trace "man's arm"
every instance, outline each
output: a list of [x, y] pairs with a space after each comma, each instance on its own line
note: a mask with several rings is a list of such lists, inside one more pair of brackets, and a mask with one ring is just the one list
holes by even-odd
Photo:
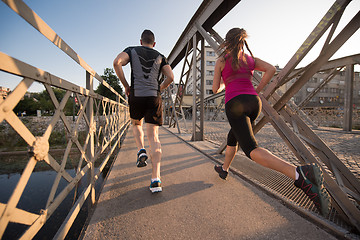
[[166, 79], [161, 83], [160, 87], [160, 91], [161, 91], [167, 88], [171, 83], [174, 79], [174, 75], [172, 70], [170, 66], [171, 65], [166, 65], [164, 66], [163, 66], [161, 70], [162, 72], [166, 77]]
[[125, 94], [128, 96], [130, 93], [130, 87], [127, 81], [126, 80], [122, 67], [123, 66], [125, 66], [130, 60], [129, 56], [127, 53], [123, 52], [121, 52], [115, 59], [113, 63], [114, 69], [118, 77], [123, 85], [125, 89]]

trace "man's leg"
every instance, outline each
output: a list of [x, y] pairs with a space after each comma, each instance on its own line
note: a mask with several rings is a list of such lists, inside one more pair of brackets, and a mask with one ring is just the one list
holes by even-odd
[[160, 165], [162, 152], [159, 138], [158, 133], [159, 126], [155, 124], [146, 123], [146, 127], [147, 135], [149, 142], [150, 152], [150, 156], [152, 164], [152, 179], [159, 178], [160, 180]]
[[144, 148], [144, 134], [142, 125], [143, 121], [142, 120], [138, 120], [132, 119], [131, 118], [132, 126], [133, 133], [138, 150], [139, 152], [139, 150]]
[[147, 161], [148, 157], [144, 148], [144, 134], [142, 124], [142, 120], [136, 120], [132, 119], [131, 118], [133, 127], [132, 127], [135, 140], [138, 150], [137, 157], [137, 161], [136, 163], [137, 167], [143, 167], [147, 166], [146, 159]]

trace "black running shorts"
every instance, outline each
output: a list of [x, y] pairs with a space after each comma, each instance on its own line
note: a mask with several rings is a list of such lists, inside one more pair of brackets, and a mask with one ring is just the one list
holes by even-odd
[[140, 119], [145, 118], [145, 122], [148, 123], [155, 124], [160, 126], [163, 124], [162, 111], [162, 100], [160, 96], [156, 97], [136, 97], [132, 95], [134, 94], [130, 94], [129, 97], [129, 104], [130, 118], [137, 120], [142, 120]]
[[253, 133], [252, 125], [261, 112], [262, 104], [260, 98], [256, 95], [249, 95], [243, 94], [235, 97], [228, 101], [225, 105], [225, 109], [228, 120], [231, 128], [228, 134], [227, 143], [228, 146], [236, 146], [238, 142], [240, 146], [246, 155], [250, 158], [251, 151], [258, 147], [258, 145]]

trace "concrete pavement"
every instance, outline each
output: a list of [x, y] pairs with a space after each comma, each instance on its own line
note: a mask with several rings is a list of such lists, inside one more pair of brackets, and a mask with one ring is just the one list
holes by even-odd
[[160, 138], [163, 150], [162, 165], [162, 171], [163, 193], [151, 194], [149, 188], [151, 173], [151, 162], [147, 167], [137, 168], [135, 163], [137, 151], [131, 130], [127, 135], [103, 189], [95, 210], [85, 234], [84, 239], [335, 239], [334, 237], [285, 206], [278, 200], [266, 194], [233, 174], [229, 176], [227, 181], [220, 179], [213, 169], [214, 162], [208, 157], [163, 128], [160, 128]]

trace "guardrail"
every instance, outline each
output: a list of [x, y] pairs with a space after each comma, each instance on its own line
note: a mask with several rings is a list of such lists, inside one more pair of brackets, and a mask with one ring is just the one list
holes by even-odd
[[[95, 200], [95, 184], [119, 143], [129, 124], [129, 114], [126, 100], [112, 88], [82, 59], [34, 12], [23, 2], [19, 0], [7, 1], [3, 0], [6, 4], [52, 42], [67, 54], [86, 70], [86, 88], [81, 87], [47, 72], [0, 52], [0, 70], [23, 78], [22, 80], [6, 99], [0, 99], [0, 122], [5, 121], [15, 130], [28, 145], [29, 149], [29, 159], [16, 186], [7, 203], [0, 203], [0, 239], [10, 223], [17, 223], [29, 226], [24, 232], [20, 239], [32, 239], [69, 194], [83, 179], [85, 175], [90, 176], [88, 183], [73, 205], [66, 218], [53, 239], [64, 239], [78, 214], [86, 199], [90, 198], [93, 204]], [[25, 125], [13, 110], [34, 82], [42, 83], [48, 93], [51, 100], [55, 107], [54, 113], [43, 135], [35, 136]], [[34, 213], [16, 207], [34, 170], [35, 165], [40, 162], [45, 162], [58, 173], [52, 185], [46, 204], [40, 213]], [[49, 152], [49, 138], [55, 126], [58, 121], [62, 121], [68, 137], [65, 151], [61, 160], [56, 160]], [[71, 126], [63, 111], [66, 103], [70, 100], [72, 95], [76, 96], [79, 104], [79, 110], [75, 125]], [[76, 148], [81, 153], [75, 176], [71, 176], [64, 168], [69, 158], [69, 154], [72, 148]], [[93, 81], [94, 77], [117, 95], [117, 101], [109, 99], [98, 94], [93, 91]], [[85, 141], [83, 145], [79, 142], [79, 125], [81, 120], [85, 120], [87, 129]], [[60, 88], [66, 92], [63, 98], [59, 100], [54, 92], [54, 88]], [[59, 183], [63, 178], [67, 183], [64, 188], [59, 189]], [[100, 161], [98, 169], [93, 166], [96, 161]], [[107, 156], [100, 159], [102, 154]]]
[[[352, 101], [354, 66], [353, 57], [349, 56], [339, 61], [328, 61], [334, 54], [360, 27], [360, 12], [356, 13], [346, 25], [337, 33], [338, 24], [351, 0], [335, 0], [335, 2], [285, 66], [259, 95], [262, 102], [262, 111], [263, 115], [255, 125], [253, 130], [255, 134], [269, 122], [291, 150], [300, 164], [311, 163], [318, 163], [324, 170], [325, 185], [332, 198], [332, 205], [344, 220], [360, 231], [360, 212], [357, 206], [360, 199], [360, 182], [354, 175], [341, 161], [334, 153], [299, 116], [303, 112], [290, 100], [309, 80], [313, 75], [324, 67], [331, 69], [346, 66], [344, 117], [344, 130], [348, 131], [352, 130]], [[178, 127], [180, 133], [179, 120], [185, 119], [183, 108], [183, 99], [187, 86], [192, 90], [192, 102], [191, 106], [192, 126], [192, 141], [204, 140], [204, 105], [205, 61], [205, 51], [204, 44], [205, 40], [216, 52], [222, 40], [212, 27], [229, 12], [239, 1], [235, 0], [223, 1], [208, 0], [203, 2], [194, 15], [180, 37], [169, 56], [169, 63], [173, 68], [183, 59], [183, 68], [174, 98], [169, 88], [167, 95], [168, 99], [165, 106], [169, 127]], [[318, 57], [302, 70], [296, 71], [298, 65], [324, 35], [326, 40]], [[295, 81], [283, 94], [279, 94], [278, 89], [296, 77]], [[227, 145], [225, 140], [217, 152], [222, 153]], [[216, 111], [221, 108], [222, 103], [220, 102]]]

